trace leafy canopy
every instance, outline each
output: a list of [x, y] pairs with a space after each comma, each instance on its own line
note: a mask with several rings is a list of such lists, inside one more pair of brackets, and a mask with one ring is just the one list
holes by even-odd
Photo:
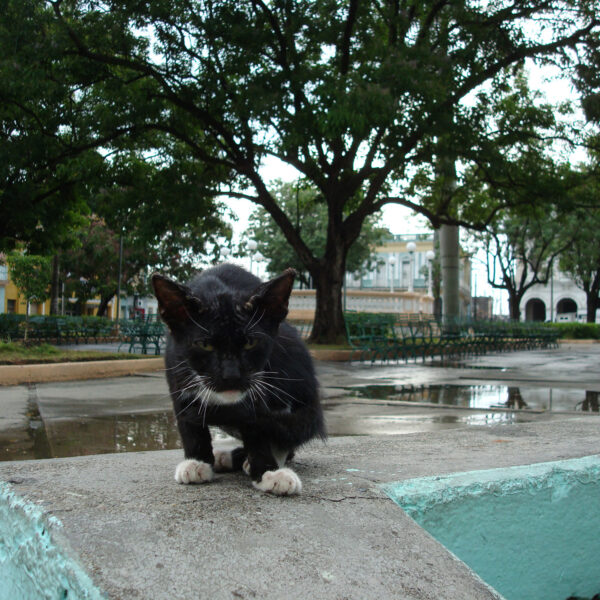
[[[295, 225], [314, 256], [323, 256], [326, 250], [327, 236], [327, 206], [316, 188], [304, 180], [293, 183], [278, 181], [273, 184], [271, 192], [286, 215]], [[249, 234], [258, 244], [258, 251], [267, 259], [267, 271], [274, 275], [292, 266], [299, 274], [299, 279], [308, 286], [310, 281], [304, 265], [272, 218], [264, 208], [257, 208], [250, 217]], [[375, 247], [382, 244], [389, 235], [389, 230], [382, 225], [378, 216], [374, 215], [367, 218], [363, 226], [361, 235], [349, 249], [346, 265], [347, 271], [359, 277], [375, 268], [378, 264]]]

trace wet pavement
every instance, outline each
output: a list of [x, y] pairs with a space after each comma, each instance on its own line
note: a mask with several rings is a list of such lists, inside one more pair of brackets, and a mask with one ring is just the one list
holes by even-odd
[[[600, 394], [600, 344], [564, 346], [558, 349], [487, 355], [449, 364], [423, 363], [372, 365], [318, 362], [317, 366], [329, 436], [398, 435], [479, 426], [509, 425], [566, 418], [570, 415], [599, 415], [598, 398]], [[0, 460], [20, 460], [180, 448], [163, 371], [155, 373], [109, 379], [33, 384], [0, 388]], [[226, 438], [217, 430], [214, 437]]]

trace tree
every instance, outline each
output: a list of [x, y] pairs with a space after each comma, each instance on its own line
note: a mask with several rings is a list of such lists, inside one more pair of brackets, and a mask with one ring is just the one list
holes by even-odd
[[[270, 191], [276, 199], [279, 205], [301, 234], [314, 256], [323, 257], [326, 246], [326, 231], [322, 226], [327, 220], [327, 207], [316, 188], [303, 180], [293, 183], [277, 181]], [[267, 211], [261, 207], [252, 212], [249, 225], [251, 237], [257, 241], [259, 250], [267, 259], [267, 271], [273, 275], [283, 272], [287, 267], [293, 267], [298, 273], [298, 279], [308, 286], [310, 282], [310, 276], [305, 266]], [[374, 251], [376, 246], [381, 245], [390, 234], [386, 228], [382, 227], [378, 215], [373, 215], [365, 220], [360, 236], [349, 250], [347, 258], [347, 271], [359, 277], [375, 268], [379, 263]]]
[[520, 303], [525, 292], [534, 285], [547, 283], [556, 257], [564, 250], [565, 245], [557, 242], [562, 229], [562, 219], [558, 219], [555, 211], [547, 211], [547, 206], [540, 209], [533, 209], [524, 214], [513, 211], [502, 213], [489, 227], [487, 232], [475, 235], [485, 249], [488, 277], [488, 284], [497, 289], [504, 289], [508, 292], [510, 319], [520, 320]]
[[[120, 136], [141, 140], [149, 147], [164, 147], [164, 137], [179, 140], [207, 170], [206, 194], [246, 198], [267, 210], [310, 274], [318, 292], [313, 341], [332, 342], [344, 337], [341, 290], [349, 249], [359, 237], [364, 221], [388, 202], [400, 203], [426, 215], [435, 227], [449, 222], [483, 227], [499, 209], [468, 204], [460, 195], [428, 207], [408, 194], [407, 184], [417, 165], [435, 162], [440, 140], [450, 140], [452, 160], [473, 160], [471, 149], [482, 148], [475, 160], [491, 164], [498, 145], [507, 132], [489, 130], [489, 100], [501, 92], [511, 68], [528, 59], [549, 59], [572, 65], [582, 47], [595, 43], [600, 25], [598, 0], [482, 3], [429, 1], [404, 4], [388, 1], [240, 0], [126, 3], [56, 0], [45, 3], [55, 16], [41, 36], [32, 36], [37, 44], [52, 42], [63, 51], [69, 79], [79, 82], [74, 99], [83, 129], [88, 128], [104, 146], [118, 150]], [[260, 167], [266, 157], [274, 157], [292, 166], [318, 189], [327, 208], [325, 253], [317, 257], [266, 185]], [[523, 131], [520, 121], [508, 124]]]
[[25, 340], [27, 340], [28, 323], [30, 306], [30, 302], [44, 302], [49, 298], [50, 294], [51, 268], [51, 257], [24, 254], [18, 251], [13, 251], [6, 258], [9, 270], [9, 276], [19, 291], [24, 297], [27, 303], [26, 313]]
[[[586, 321], [593, 324], [596, 320], [596, 312], [600, 305], [600, 246], [598, 242], [598, 233], [600, 229], [600, 210], [588, 210], [576, 210], [563, 220], [563, 229], [561, 237], [569, 242], [560, 254], [559, 263], [561, 270], [569, 275], [578, 287], [586, 293]], [[576, 192], [582, 194], [592, 194], [597, 198], [600, 191], [596, 178]]]

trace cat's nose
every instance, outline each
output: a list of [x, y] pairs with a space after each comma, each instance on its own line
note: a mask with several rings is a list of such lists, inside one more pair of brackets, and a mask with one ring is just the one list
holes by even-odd
[[239, 389], [241, 386], [241, 373], [237, 361], [226, 359], [222, 361], [221, 369], [222, 373], [221, 382], [224, 389]]

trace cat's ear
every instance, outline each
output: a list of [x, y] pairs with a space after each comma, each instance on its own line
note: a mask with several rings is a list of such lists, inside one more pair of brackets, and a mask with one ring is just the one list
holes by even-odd
[[289, 268], [279, 276], [271, 280], [260, 285], [251, 295], [249, 299], [244, 306], [249, 312], [258, 309], [264, 310], [266, 315], [275, 321], [279, 322], [287, 317], [289, 297], [291, 293], [296, 273], [294, 269]]
[[190, 320], [190, 309], [201, 312], [201, 308], [197, 299], [192, 297], [190, 290], [186, 287], [162, 275], [156, 273], [152, 275], [152, 284], [159, 306], [159, 312], [162, 318], [171, 330], [183, 325]]

